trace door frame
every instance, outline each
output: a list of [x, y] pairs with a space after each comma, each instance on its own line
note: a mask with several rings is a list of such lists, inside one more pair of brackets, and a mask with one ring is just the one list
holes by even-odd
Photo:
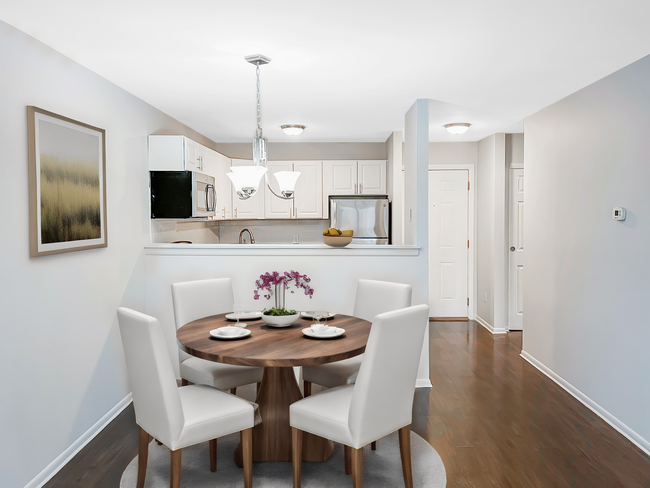
[[[506, 215], [507, 228], [506, 233], [507, 237], [506, 246], [506, 254], [508, 258], [506, 262], [507, 271], [506, 288], [506, 305], [507, 309], [506, 320], [506, 332], [510, 331], [510, 284], [510, 254], [509, 250], [510, 242], [510, 218], [512, 190], [512, 180], [510, 170], [513, 169], [524, 169], [524, 162], [511, 162], [507, 168], [507, 180]], [[524, 185], [526, 188], [526, 184], [524, 181]], [[517, 331], [518, 329], [512, 329]]]
[[475, 194], [476, 190], [475, 177], [475, 163], [469, 164], [429, 164], [428, 171], [443, 170], [468, 170], [468, 180], [470, 185], [468, 207], [468, 238], [470, 242], [468, 253], [467, 272], [467, 276], [469, 305], [467, 313], [469, 319], [475, 319], [477, 307], [476, 299], [477, 295], [477, 275], [476, 277], [477, 270], [475, 265], [477, 257], [476, 254], [476, 241], [475, 237], [477, 234], [475, 214], [476, 216], [476, 201]]

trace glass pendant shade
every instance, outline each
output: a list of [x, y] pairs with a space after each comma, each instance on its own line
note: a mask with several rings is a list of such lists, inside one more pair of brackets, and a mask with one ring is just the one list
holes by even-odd
[[262, 178], [267, 171], [267, 168], [259, 166], [238, 166], [234, 167], [231, 167], [231, 173], [227, 173], [240, 199], [247, 199], [256, 194], [257, 191]]
[[281, 171], [279, 172], [273, 173], [279, 185], [280, 191], [285, 198], [289, 198], [293, 197], [295, 191], [295, 187], [298, 179], [301, 173], [296, 171]]

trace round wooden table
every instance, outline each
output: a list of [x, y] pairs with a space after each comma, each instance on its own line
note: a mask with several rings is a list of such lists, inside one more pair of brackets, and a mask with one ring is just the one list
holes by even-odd
[[[292, 368], [296, 366], [318, 365], [354, 357], [364, 352], [371, 326], [371, 322], [345, 315], [339, 315], [326, 323], [346, 330], [341, 337], [330, 339], [312, 339], [302, 334], [302, 329], [311, 326], [311, 320], [300, 319], [290, 327], [282, 328], [270, 327], [261, 320], [245, 320], [251, 333], [247, 338], [232, 340], [222, 340], [211, 338], [209, 330], [234, 324], [225, 318], [225, 313], [193, 321], [178, 329], [177, 336], [180, 348], [189, 354], [207, 360], [234, 365], [264, 367], [263, 380], [256, 399], [263, 422], [253, 428], [253, 461], [291, 461], [291, 429], [289, 421], [289, 405], [303, 398]], [[303, 460], [320, 462], [327, 461], [333, 450], [333, 442], [304, 432], [303, 443]], [[241, 467], [241, 445], [235, 453], [235, 462]]]

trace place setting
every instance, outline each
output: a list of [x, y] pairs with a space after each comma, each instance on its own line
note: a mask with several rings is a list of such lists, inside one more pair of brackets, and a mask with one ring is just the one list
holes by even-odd
[[245, 338], [251, 336], [251, 331], [246, 328], [248, 324], [240, 321], [240, 319], [247, 320], [258, 320], [262, 318], [262, 312], [254, 311], [246, 311], [245, 304], [239, 303], [235, 303], [233, 306], [233, 313], [226, 314], [225, 318], [229, 321], [234, 321], [234, 324], [211, 330], [209, 333], [212, 338], [223, 340], [232, 340]]
[[321, 320], [330, 320], [334, 318], [334, 314], [324, 311], [315, 311], [311, 312], [303, 312], [302, 314], [303, 318], [311, 317], [313, 321], [312, 326], [302, 329], [302, 333], [309, 338], [318, 339], [331, 339], [339, 337], [345, 333], [345, 329], [339, 328], [335, 326], [331, 326], [326, 323], [321, 323]]

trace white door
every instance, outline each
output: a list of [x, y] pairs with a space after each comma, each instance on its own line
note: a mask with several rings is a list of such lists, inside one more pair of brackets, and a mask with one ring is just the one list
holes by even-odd
[[323, 192], [322, 181], [322, 163], [319, 161], [297, 161], [293, 163], [294, 171], [299, 171], [301, 174], [297, 182], [294, 201], [294, 210], [293, 217], [300, 219], [319, 219], [323, 218], [323, 200], [322, 196]]
[[[264, 218], [265, 181], [264, 176], [260, 182], [258, 191], [255, 195], [246, 200], [241, 200], [235, 191], [232, 192], [232, 200], [233, 218], [241, 220], [244, 219], [260, 219]], [[253, 164], [252, 160], [246, 160], [232, 159], [232, 166], [238, 166], [251, 165]]]
[[523, 282], [524, 260], [523, 222], [524, 210], [524, 169], [510, 169], [509, 250], [509, 321], [508, 326], [509, 330], [523, 330]]
[[468, 317], [468, 203], [469, 197], [468, 182], [469, 174], [468, 170], [431, 170], [429, 174], [429, 282], [430, 317]]
[[365, 160], [367, 161], [360, 160], [358, 163], [358, 181], [359, 185], [358, 190], [358, 194], [373, 195], [379, 195], [386, 194], [387, 162], [384, 160]]
[[[265, 218], [270, 219], [289, 219], [293, 217], [293, 200], [287, 200], [276, 197], [271, 191], [266, 191], [265, 196]], [[269, 176], [269, 183], [275, 192], [280, 193], [279, 186], [274, 174], [281, 171], [293, 171], [293, 163], [282, 161], [270, 161], [267, 163]]]

